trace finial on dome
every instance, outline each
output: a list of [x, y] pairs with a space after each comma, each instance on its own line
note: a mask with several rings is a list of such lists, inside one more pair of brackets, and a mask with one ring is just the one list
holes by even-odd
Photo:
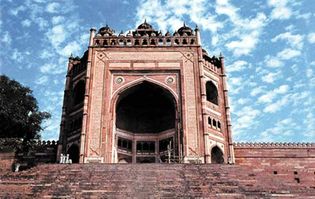
[[198, 25], [196, 23], [195, 30], [196, 31], [200, 30], [199, 29]]
[[186, 27], [185, 21], [184, 20], [183, 27]]
[[223, 54], [221, 53], [223, 52], [220, 52], [219, 57], [220, 59], [224, 58]]
[[146, 17], [144, 23], [148, 23], [146, 21]]

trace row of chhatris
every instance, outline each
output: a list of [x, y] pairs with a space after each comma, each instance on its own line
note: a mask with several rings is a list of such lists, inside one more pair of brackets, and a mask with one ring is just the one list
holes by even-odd
[[[139, 25], [137, 29], [134, 31], [130, 31], [125, 35], [123, 31], [122, 30], [118, 36], [119, 37], [125, 36], [130, 37], [140, 37], [144, 36], [151, 37], [159, 37], [163, 36], [170, 37], [172, 36], [170, 32], [168, 31], [167, 31], [164, 36], [161, 31], [157, 31], [148, 23], [147, 23], [145, 19], [145, 22]], [[183, 26], [173, 33], [173, 36], [196, 36], [196, 32], [200, 31], [199, 30], [197, 26], [196, 26], [195, 30], [193, 30], [184, 23]], [[104, 37], [116, 36], [114, 30], [107, 25], [104, 27], [100, 28], [96, 36], [97, 37], [106, 36]]]

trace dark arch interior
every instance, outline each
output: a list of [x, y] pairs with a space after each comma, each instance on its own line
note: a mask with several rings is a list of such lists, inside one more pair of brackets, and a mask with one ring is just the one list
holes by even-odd
[[170, 92], [166, 90], [161, 87], [148, 82], [144, 82], [123, 92], [120, 97], [116, 107], [116, 127], [121, 129], [135, 133], [157, 133], [166, 130], [171, 129], [175, 127], [175, 107], [173, 98]]
[[218, 105], [218, 91], [216, 86], [210, 81], [209, 80], [206, 84], [206, 93], [207, 101], [208, 101], [217, 105]]
[[221, 164], [224, 163], [223, 153], [222, 152], [220, 148], [216, 146], [212, 148], [211, 153], [211, 163], [217, 164]]
[[78, 145], [74, 144], [68, 149], [69, 158], [72, 160], [72, 163], [79, 163], [79, 149]]
[[74, 88], [74, 105], [76, 105], [84, 101], [85, 87], [85, 82], [83, 81], [79, 81], [81, 82], [78, 82]]

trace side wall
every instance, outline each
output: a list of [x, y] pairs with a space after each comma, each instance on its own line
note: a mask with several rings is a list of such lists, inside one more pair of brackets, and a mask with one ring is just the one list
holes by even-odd
[[22, 152], [18, 152], [18, 148], [22, 148], [22, 140], [6, 139], [0, 139], [0, 172], [11, 171], [15, 163], [20, 163], [21, 165], [20, 169], [24, 169], [22, 167], [28, 168], [37, 164], [46, 163], [56, 163], [56, 159], [58, 142], [52, 141], [41, 141], [33, 142], [32, 147], [27, 154]]
[[14, 163], [15, 159], [15, 153], [13, 152], [0, 152], [0, 172], [9, 171], [13, 170], [12, 169], [12, 164]]
[[304, 144], [268, 143], [251, 143], [247, 144], [237, 143], [234, 146], [235, 158], [236, 164], [241, 165], [245, 165], [260, 168], [268, 167], [272, 170], [272, 167], [280, 167], [284, 169], [289, 167], [294, 168], [315, 169], [315, 144]]

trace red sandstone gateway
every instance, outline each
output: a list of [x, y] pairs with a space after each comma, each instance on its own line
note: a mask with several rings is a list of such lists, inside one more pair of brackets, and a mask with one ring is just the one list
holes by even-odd
[[[107, 26], [100, 29], [96, 35], [96, 29], [91, 29], [89, 50], [80, 58], [70, 57], [66, 83], [59, 145], [57, 157], [61, 158], [61, 154], [69, 154], [73, 163], [147, 163], [168, 162], [191, 163], [235, 163], [234, 165], [200, 164], [82, 164], [43, 164], [24, 172], [1, 172], [3, 168], [8, 168], [19, 154], [0, 154], [0, 198], [163, 198], [315, 198], [315, 144], [309, 143], [236, 143], [232, 146], [230, 118], [224, 70], [223, 56], [210, 58], [200, 45], [200, 37], [198, 28], [193, 30], [185, 25], [173, 34], [157, 32], [146, 21], [134, 31], [116, 36], [113, 30]], [[56, 143], [39, 142], [34, 150], [34, 154], [38, 162], [54, 162]]]
[[202, 49], [200, 35], [198, 27], [193, 30], [185, 25], [173, 33], [164, 33], [154, 30], [150, 24], [144, 22], [134, 31], [124, 34], [115, 35], [113, 30], [106, 25], [97, 31], [91, 28], [89, 47], [81, 59], [70, 57], [65, 88], [65, 92], [58, 155], [68, 153], [73, 162], [88, 163], [92, 162], [111, 163], [154, 163], [170, 161], [181, 162], [220, 163], [226, 162], [233, 163], [234, 161], [229, 108], [224, 68], [224, 57], [211, 57]]

